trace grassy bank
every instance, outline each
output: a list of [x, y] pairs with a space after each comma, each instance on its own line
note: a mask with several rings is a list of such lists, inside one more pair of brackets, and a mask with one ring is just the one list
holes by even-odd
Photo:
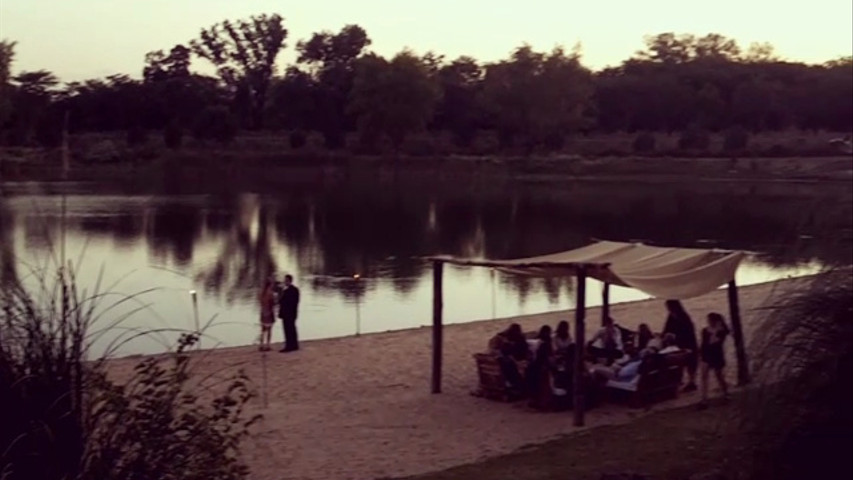
[[414, 477], [406, 477], [407, 480], [459, 480], [463, 479], [500, 480], [511, 478], [517, 480], [600, 480], [602, 474], [634, 473], [648, 476], [657, 480], [682, 480], [695, 473], [715, 470], [721, 467], [734, 468], [747, 459], [730, 456], [731, 450], [728, 443], [731, 434], [723, 420], [732, 414], [733, 405], [722, 405], [703, 411], [697, 411], [694, 406], [650, 414], [624, 425], [607, 426], [564, 437], [544, 444], [526, 447], [514, 453], [443, 471]]
[[[153, 134], [143, 146], [127, 147], [122, 136], [117, 134], [77, 135], [71, 141], [73, 179], [100, 180], [125, 177], [131, 168], [138, 176], [200, 170], [228, 176], [276, 172], [274, 176], [312, 181], [386, 174], [396, 170], [399, 175], [482, 177], [502, 177], [535, 180], [548, 177], [665, 180], [671, 179], [845, 181], [851, 179], [851, 157], [827, 145], [827, 139], [839, 135], [831, 132], [808, 133], [794, 131], [756, 135], [745, 149], [737, 153], [725, 152], [720, 135], [714, 135], [708, 148], [701, 150], [684, 150], [677, 147], [677, 134], [659, 135], [656, 151], [639, 154], [632, 150], [634, 134], [600, 134], [576, 138], [560, 152], [545, 154], [510, 152], [499, 152], [494, 148], [473, 148], [465, 152], [444, 148], [440, 137], [413, 138], [399, 154], [370, 154], [325, 150], [316, 138], [300, 149], [290, 148], [285, 134], [253, 134], [239, 137], [228, 145], [202, 144], [189, 139], [180, 150], [169, 150]], [[0, 150], [0, 173], [5, 180], [50, 180], [59, 178], [61, 161], [59, 151], [18, 148]]]
[[[853, 176], [851, 157], [837, 156], [832, 157], [724, 158], [615, 157], [585, 158], [573, 156], [525, 157], [466, 157], [458, 156], [436, 157], [318, 156], [283, 153], [254, 154], [225, 151], [183, 151], [166, 158], [156, 158], [151, 160], [97, 164], [72, 163], [70, 179], [84, 181], [117, 180], [127, 179], [129, 172], [135, 177], [179, 175], [202, 180], [207, 177], [251, 180], [257, 177], [285, 181], [320, 182], [393, 176], [446, 179], [450, 177], [463, 180], [504, 178], [524, 181], [590, 179], [653, 181], [827, 181], [848, 182]], [[48, 181], [61, 179], [61, 164], [57, 152], [42, 153], [34, 160], [32, 154], [16, 152], [0, 161], [0, 179], [7, 181]]]

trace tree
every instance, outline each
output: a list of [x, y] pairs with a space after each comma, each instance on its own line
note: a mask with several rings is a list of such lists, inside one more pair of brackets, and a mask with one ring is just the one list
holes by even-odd
[[57, 93], [56, 88], [59, 82], [55, 75], [45, 70], [23, 72], [12, 78], [16, 87], [11, 102], [12, 107], [11, 126], [12, 143], [22, 145], [31, 145], [36, 143], [36, 137], [40, 130], [44, 130], [51, 127], [44, 121], [54, 97]]
[[774, 47], [770, 44], [766, 42], [759, 43], [757, 42], [752, 42], [746, 52], [742, 55], [741, 60], [747, 63], [767, 63], [779, 61], [778, 57], [775, 53]]
[[694, 50], [695, 36], [687, 34], [677, 35], [671, 32], [667, 32], [652, 36], [648, 36], [644, 38], [646, 49], [636, 52], [636, 57], [641, 60], [669, 64], [678, 64], [687, 62], [693, 58], [694, 54]]
[[509, 148], [518, 137], [523, 140], [527, 150], [546, 143], [559, 144], [565, 135], [583, 126], [585, 110], [592, 95], [591, 74], [580, 64], [578, 52], [568, 56], [562, 48], [557, 48], [548, 54], [533, 51], [529, 46], [522, 46], [515, 51], [510, 59], [486, 67], [486, 73], [483, 83], [483, 105], [498, 133], [502, 146]]
[[267, 117], [275, 127], [284, 128], [292, 130], [297, 129], [311, 130], [322, 122], [321, 115], [318, 111], [317, 100], [318, 91], [316, 83], [309, 74], [295, 67], [289, 67], [282, 78], [275, 79], [271, 87]]
[[710, 33], [696, 40], [693, 46], [693, 53], [696, 59], [708, 59], [730, 61], [735, 61], [740, 57], [741, 51], [736, 41], [719, 34], [714, 33]]
[[282, 49], [288, 32], [283, 25], [283, 19], [279, 14], [251, 16], [249, 20], [241, 20], [234, 23], [226, 20], [201, 31], [200, 38], [191, 42], [192, 51], [197, 55], [210, 61], [216, 68], [220, 79], [233, 90], [243, 87], [247, 93], [251, 127], [255, 129], [263, 128], [263, 116], [269, 88], [274, 74], [276, 59]]
[[[347, 111], [347, 104], [354, 82], [356, 61], [371, 43], [366, 31], [357, 25], [347, 25], [337, 34], [326, 31], [316, 33], [307, 41], [301, 41], [296, 45], [299, 56], [297, 62], [308, 66], [308, 77], [313, 81], [315, 116], [315, 127], [322, 133], [328, 147], [335, 148], [343, 146], [345, 132], [355, 127], [355, 120]], [[292, 80], [299, 79], [294, 71], [291, 75]]]
[[223, 103], [225, 99], [215, 78], [190, 73], [192, 51], [186, 46], [180, 44], [173, 47], [166, 55], [162, 50], [146, 53], [143, 80], [144, 93], [150, 102], [149, 108], [151, 117], [146, 120], [149, 128], [164, 128], [171, 123], [176, 122], [180, 128], [188, 127], [204, 108], [208, 106]]
[[438, 71], [438, 79], [443, 95], [438, 105], [434, 125], [439, 129], [446, 129], [453, 134], [455, 142], [461, 146], [466, 146], [470, 143], [481, 123], [481, 109], [478, 99], [480, 92], [484, 71], [473, 57], [462, 56], [447, 65], [441, 66]]
[[185, 79], [190, 76], [191, 54], [191, 50], [183, 45], [179, 44], [172, 48], [167, 55], [161, 50], [150, 52], [145, 56], [145, 66], [143, 70], [143, 78], [146, 83], [158, 82], [173, 79]]
[[363, 140], [369, 145], [373, 145], [383, 133], [387, 135], [396, 150], [400, 147], [408, 134], [423, 128], [431, 118], [440, 93], [437, 83], [429, 74], [429, 70], [424, 60], [407, 49], [397, 54], [390, 62], [374, 53], [361, 58], [356, 65], [356, 74], [349, 106], [349, 111], [356, 116]]

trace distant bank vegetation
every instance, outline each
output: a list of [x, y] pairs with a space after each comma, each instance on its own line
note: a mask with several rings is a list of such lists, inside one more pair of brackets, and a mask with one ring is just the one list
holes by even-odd
[[[754, 44], [743, 50], [734, 40], [713, 33], [702, 36], [667, 33], [646, 37], [644, 48], [618, 66], [594, 72], [582, 65], [580, 48], [538, 52], [523, 44], [506, 59], [488, 64], [467, 56], [451, 60], [432, 52], [421, 55], [407, 49], [388, 59], [370, 51], [371, 40], [364, 29], [352, 24], [337, 32], [322, 31], [296, 43], [297, 62], [283, 67], [276, 62], [289, 34], [280, 15], [260, 15], [244, 20], [222, 22], [202, 30], [196, 40], [145, 55], [140, 78], [123, 74], [65, 84], [46, 70], [13, 73], [14, 41], [0, 42], [0, 144], [7, 147], [54, 147], [60, 144], [63, 123], [67, 117], [72, 139], [107, 135], [117, 147], [143, 148], [142, 157], [159, 155], [148, 150], [227, 146], [237, 139], [256, 139], [288, 149], [363, 154], [401, 153], [415, 155], [467, 154], [478, 155], [563, 152], [602, 155], [637, 153], [645, 155], [820, 155], [834, 153], [826, 140], [853, 131], [853, 63], [849, 57], [812, 65], [779, 59], [769, 44]], [[197, 61], [214, 65], [217, 76], [200, 75], [192, 68]]]

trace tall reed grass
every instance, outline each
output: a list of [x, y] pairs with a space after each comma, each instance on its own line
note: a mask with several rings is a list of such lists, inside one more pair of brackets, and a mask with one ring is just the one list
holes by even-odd
[[807, 288], [789, 295], [771, 307], [765, 322], [755, 336], [750, 349], [753, 353], [755, 373], [759, 384], [745, 392], [739, 404], [738, 431], [743, 434], [741, 441], [732, 443], [737, 451], [732, 454], [748, 458], [749, 468], [740, 472], [744, 478], [785, 480], [811, 478], [825, 480], [853, 478], [853, 461], [850, 456], [853, 446], [853, 269], [847, 267], [825, 272], [815, 277]]
[[[118, 326], [127, 313], [109, 322], [104, 316], [118, 305], [139, 300], [134, 296], [125, 296], [110, 304], [97, 285], [92, 295], [79, 291], [70, 265], [56, 273], [36, 273], [34, 286], [25, 287], [20, 281], [5, 286], [0, 293], [0, 469], [0, 480], [148, 480], [159, 479], [192, 480], [212, 479], [233, 480], [247, 478], [248, 470], [240, 458], [240, 444], [258, 417], [249, 418], [244, 409], [253, 394], [250, 381], [242, 372], [229, 378], [223, 390], [215, 393], [190, 374], [193, 356], [200, 354], [189, 350], [199, 339], [199, 332], [184, 333], [173, 352], [161, 356], [144, 358], [137, 364], [130, 379], [119, 383], [109, 376], [109, 354], [90, 359], [91, 347], [102, 334]], [[153, 332], [134, 332], [123, 341]], [[146, 310], [142, 307], [132, 309], [132, 314]]]

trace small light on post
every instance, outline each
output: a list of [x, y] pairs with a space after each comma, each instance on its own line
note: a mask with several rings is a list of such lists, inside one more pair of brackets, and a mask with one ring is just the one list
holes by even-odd
[[[355, 291], [356, 297], [356, 336], [360, 336], [360, 299], [359, 290], [356, 282], [356, 287]], [[356, 273], [351, 276], [357, 283], [360, 279], [360, 274]]]
[[194, 313], [195, 330], [195, 334], [198, 335], [197, 346], [200, 350], [201, 347], [200, 328], [199, 322], [198, 303], [197, 294], [196, 290], [190, 290], [189, 292], [191, 296], [193, 305]]

